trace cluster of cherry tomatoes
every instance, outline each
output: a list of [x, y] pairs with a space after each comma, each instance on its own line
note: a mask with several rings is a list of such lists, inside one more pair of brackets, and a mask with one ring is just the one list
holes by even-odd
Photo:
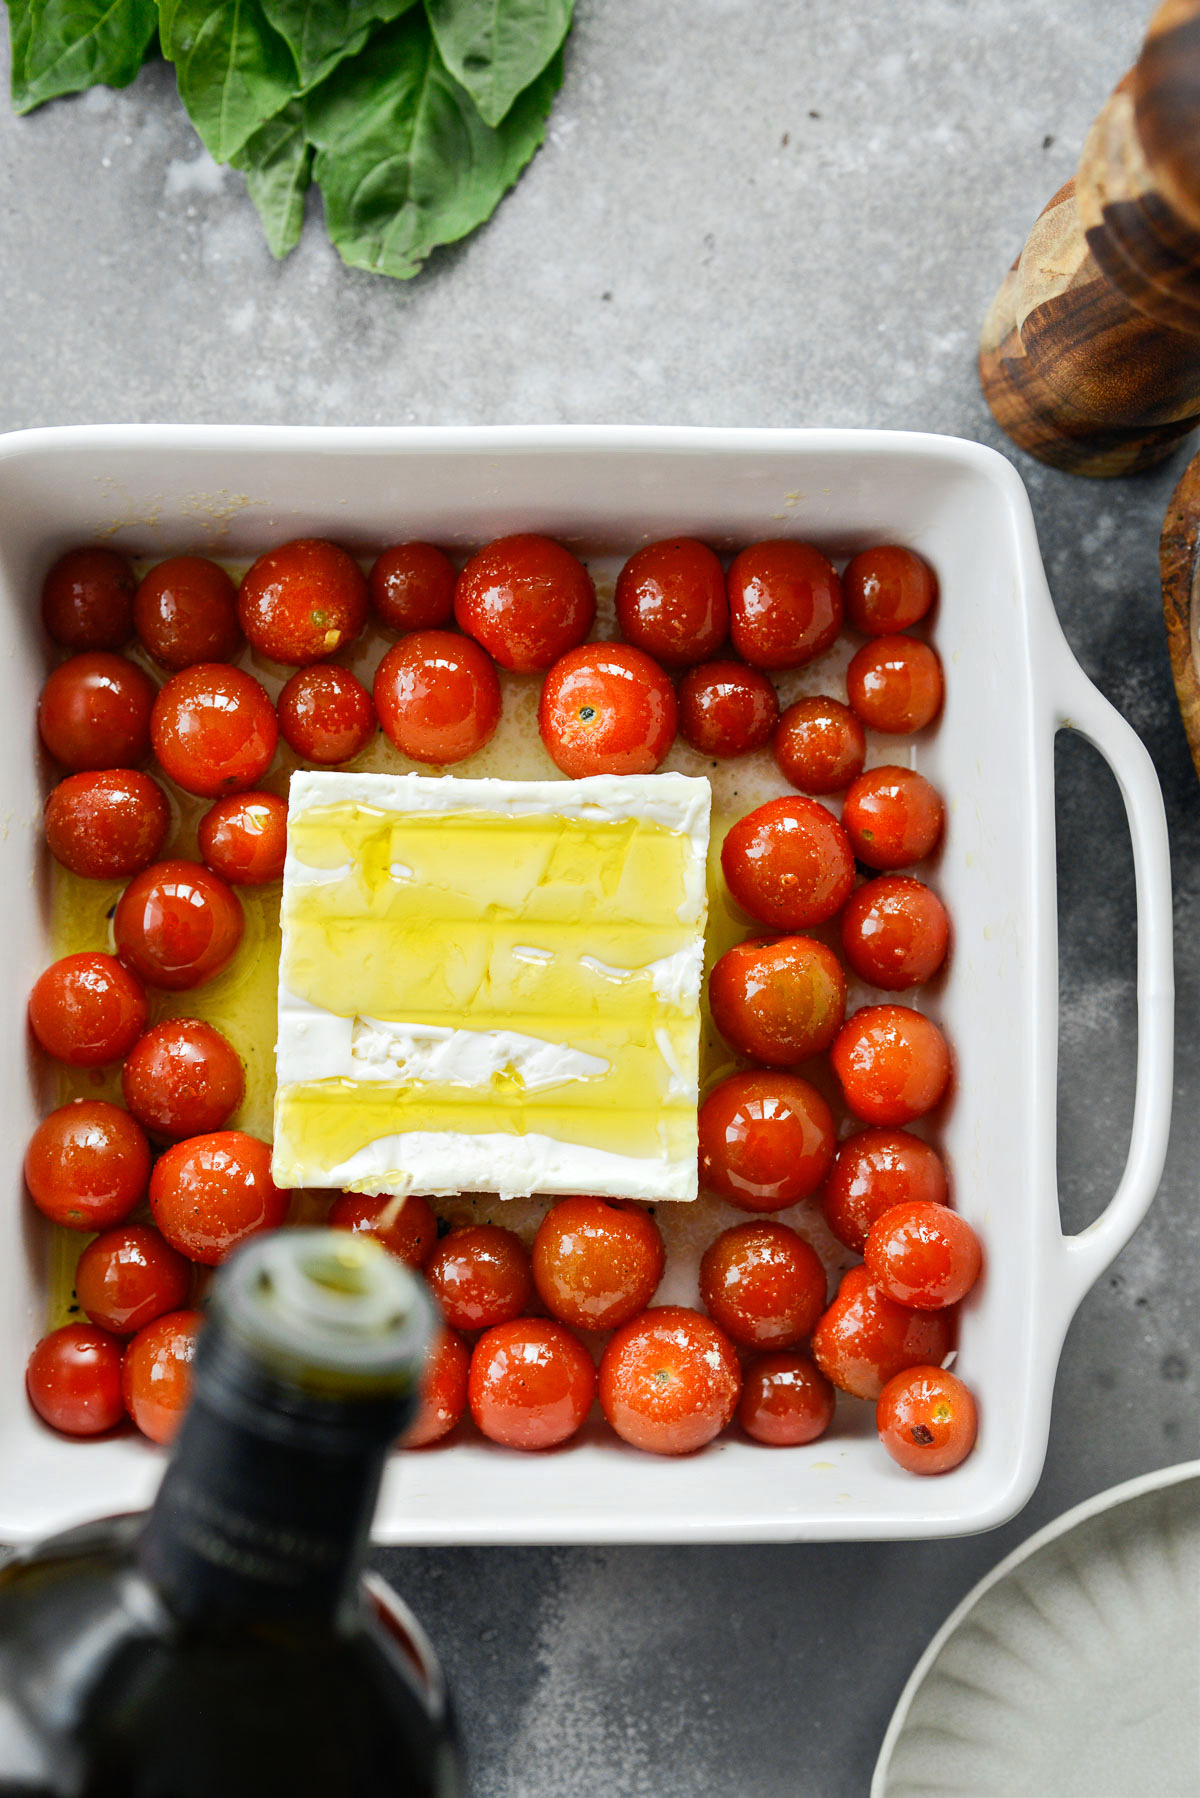
[[[71, 1066], [121, 1063], [124, 1105], [76, 1099], [39, 1124], [25, 1162], [32, 1201], [58, 1225], [97, 1234], [80, 1259], [75, 1296], [87, 1319], [45, 1337], [28, 1366], [30, 1399], [49, 1423], [76, 1434], [103, 1432], [127, 1414], [155, 1441], [171, 1436], [186, 1398], [200, 1268], [217, 1264], [248, 1234], [283, 1223], [290, 1199], [271, 1182], [269, 1145], [227, 1126], [245, 1091], [237, 1051], [213, 1025], [181, 1017], [149, 1026], [149, 990], [186, 991], [221, 973], [240, 944], [244, 918], [234, 888], [279, 880], [286, 846], [286, 803], [260, 788], [281, 737], [303, 761], [333, 767], [360, 755], [377, 728], [411, 761], [444, 768], [477, 753], [495, 732], [502, 706], [497, 668], [544, 675], [537, 718], [548, 753], [567, 775], [652, 772], [678, 734], [718, 760], [770, 745], [795, 796], [770, 801], [736, 823], [723, 844], [722, 871], [736, 904], [773, 934], [736, 945], [713, 968], [708, 992], [715, 1026], [751, 1067], [720, 1081], [699, 1115], [701, 1184], [748, 1214], [772, 1213], [818, 1194], [832, 1232], [866, 1262], [847, 1271], [830, 1306], [820, 1258], [795, 1229], [762, 1215], [719, 1234], [701, 1264], [701, 1310], [649, 1304], [666, 1264], [662, 1233], [646, 1210], [595, 1198], [564, 1199], [545, 1215], [530, 1253], [510, 1229], [470, 1224], [441, 1237], [427, 1200], [339, 1197], [328, 1221], [373, 1233], [428, 1277], [446, 1320], [410, 1447], [440, 1439], [468, 1408], [484, 1435], [515, 1448], [547, 1448], [572, 1436], [594, 1399], [626, 1442], [665, 1454], [697, 1449], [737, 1417], [750, 1437], [773, 1445], [811, 1441], [829, 1427], [836, 1387], [876, 1402], [881, 1437], [900, 1464], [933, 1473], [957, 1464], [974, 1442], [972, 1395], [942, 1364], [952, 1347], [953, 1308], [979, 1275], [979, 1242], [948, 1205], [946, 1173], [934, 1149], [905, 1127], [937, 1106], [950, 1080], [950, 1053], [937, 1025], [902, 1003], [865, 1006], [846, 1020], [843, 959], [813, 931], [835, 925], [846, 965], [872, 987], [901, 993], [935, 976], [947, 953], [948, 921], [936, 894], [907, 871], [937, 847], [942, 799], [922, 776], [896, 765], [865, 770], [866, 729], [908, 735], [937, 718], [944, 682], [935, 650], [910, 632], [935, 600], [934, 574], [912, 551], [886, 545], [854, 557], [842, 578], [815, 547], [783, 539], [743, 549], [726, 571], [710, 548], [688, 538], [647, 545], [625, 563], [615, 589], [621, 642], [589, 643], [597, 597], [584, 564], [553, 540], [526, 534], [490, 543], [458, 572], [438, 548], [414, 542], [384, 550], [368, 573], [333, 543], [301, 539], [260, 556], [237, 589], [223, 569], [200, 556], [171, 557], [137, 582], [124, 558], [102, 548], [70, 551], [47, 576], [42, 608], [50, 637], [70, 654], [48, 677], [37, 713], [42, 743], [67, 772], [46, 801], [49, 849], [75, 875], [128, 881], [112, 916], [115, 953], [68, 955], [41, 975], [30, 1001], [31, 1030], [46, 1053]], [[781, 710], [770, 673], [806, 665], [833, 646], [845, 618], [866, 638], [847, 670], [849, 705], [818, 695]], [[143, 766], [151, 757], [171, 783], [211, 803], [198, 828], [201, 861], [161, 858], [171, 821], [167, 792]], [[400, 636], [380, 660], [371, 691], [330, 657], [351, 647], [370, 615]], [[858, 1131], [838, 1147], [828, 1101], [795, 1067], [826, 1052]], [[257, 655], [294, 669], [274, 704], [259, 680], [230, 662], [246, 640]], [[133, 634], [167, 677], [160, 687], [121, 651]], [[607, 1333], [598, 1369], [575, 1331]], [[843, 794], [841, 822], [812, 795]]]

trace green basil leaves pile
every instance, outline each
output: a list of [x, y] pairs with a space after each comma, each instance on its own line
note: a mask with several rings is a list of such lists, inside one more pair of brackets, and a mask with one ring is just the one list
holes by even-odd
[[486, 219], [544, 139], [546, 120], [562, 76], [561, 47], [570, 26], [574, 0], [222, 0], [6, 0], [10, 19], [13, 103], [18, 113], [98, 83], [126, 86], [157, 47], [175, 64], [180, 96], [210, 155], [243, 171], [274, 256], [284, 257], [300, 238], [306, 189], [314, 179], [322, 190], [327, 230], [342, 259], [350, 265], [402, 278], [414, 275], [435, 246], [458, 240]]

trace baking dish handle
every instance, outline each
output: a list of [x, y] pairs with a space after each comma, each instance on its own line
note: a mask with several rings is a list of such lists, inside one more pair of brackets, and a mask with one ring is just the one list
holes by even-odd
[[1112, 770], [1123, 798], [1132, 842], [1137, 912], [1137, 1056], [1134, 1112], [1128, 1157], [1118, 1188], [1104, 1211], [1079, 1234], [1061, 1236], [1062, 1260], [1057, 1287], [1064, 1332], [1083, 1296], [1128, 1241], [1146, 1213], [1158, 1187], [1166, 1156], [1172, 1105], [1174, 997], [1171, 871], [1165, 805], [1151, 757], [1135, 731], [1083, 673], [1063, 638], [1055, 703], [1054, 730], [1074, 729], [1098, 750]]

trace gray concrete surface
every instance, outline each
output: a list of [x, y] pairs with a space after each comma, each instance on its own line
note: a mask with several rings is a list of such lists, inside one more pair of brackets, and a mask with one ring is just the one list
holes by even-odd
[[[1149, 8], [1132, 0], [690, 0], [582, 0], [548, 145], [488, 227], [403, 286], [343, 270], [322, 237], [315, 199], [302, 248], [282, 267], [270, 262], [238, 176], [209, 164], [175, 100], [170, 71], [156, 66], [124, 93], [97, 92], [17, 122], [0, 104], [0, 427], [113, 419], [302, 422], [609, 421], [924, 427], [1003, 444], [978, 394], [972, 355], [979, 319], [1034, 215], [1071, 169], [1088, 122], [1136, 50]], [[1200, 826], [1200, 795], [1175, 709], [1159, 608], [1156, 549], [1161, 513], [1182, 461], [1151, 477], [1093, 486], [1020, 458], [1064, 627], [1085, 668], [1149, 743], [1167, 796], [1174, 845], [1179, 974], [1177, 1112], [1168, 1172], [1149, 1220], [1083, 1306], [1064, 1348], [1046, 1475], [1025, 1514], [993, 1535], [952, 1543], [794, 1548], [392, 1553], [379, 1560], [431, 1627], [457, 1691], [479, 1798], [860, 1798], [902, 1681], [938, 1622], [978, 1576], [1034, 1528], [1093, 1491], [1197, 1452]], [[1096, 1215], [1120, 1176], [1132, 1106], [1134, 915], [1127, 837], [1112, 777], [1075, 741], [1060, 745], [1061, 1175], [1067, 1227]]]

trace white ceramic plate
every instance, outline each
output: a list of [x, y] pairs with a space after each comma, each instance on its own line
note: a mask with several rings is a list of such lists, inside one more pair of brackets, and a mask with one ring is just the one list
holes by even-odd
[[871, 1798], [1141, 1798], [1196, 1798], [1200, 1791], [1200, 1461], [1150, 1473], [1091, 1498], [1031, 1537], [978, 1584], [937, 1633], [905, 1688], [884, 1741], [871, 1788]]

